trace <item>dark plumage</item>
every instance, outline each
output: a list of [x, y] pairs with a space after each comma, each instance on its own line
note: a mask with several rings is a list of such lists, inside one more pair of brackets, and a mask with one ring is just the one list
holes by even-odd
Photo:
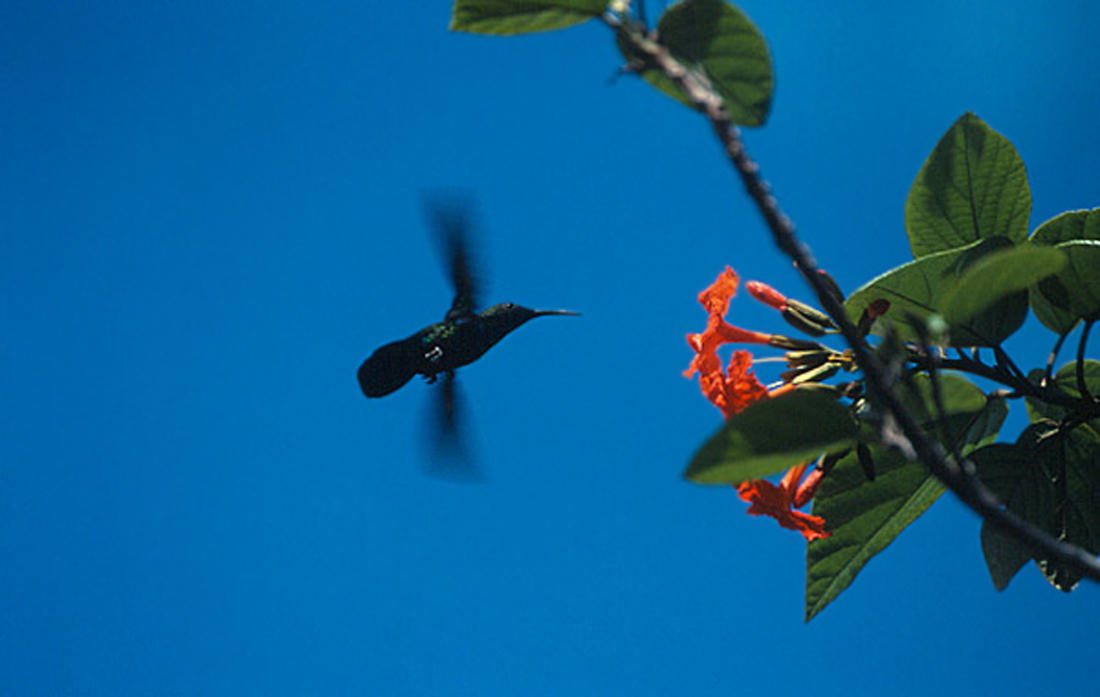
[[436, 203], [429, 206], [438, 238], [445, 253], [455, 293], [452, 304], [442, 321], [431, 325], [406, 338], [380, 347], [363, 362], [358, 371], [358, 380], [363, 394], [369, 398], [383, 397], [401, 388], [419, 373], [432, 383], [443, 377], [443, 384], [440, 394], [440, 420], [439, 443], [457, 443], [457, 389], [455, 385], [455, 371], [479, 358], [508, 334], [533, 318], [554, 315], [576, 315], [576, 312], [535, 310], [509, 303], [495, 305], [479, 313], [475, 311], [479, 290], [472, 270], [468, 247], [468, 216], [466, 207]]

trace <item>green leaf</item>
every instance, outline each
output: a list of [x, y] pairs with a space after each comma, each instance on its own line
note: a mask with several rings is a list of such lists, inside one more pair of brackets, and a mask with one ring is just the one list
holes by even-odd
[[[741, 10], [721, 0], [685, 0], [669, 7], [658, 23], [659, 40], [680, 63], [703, 74], [720, 97], [732, 121], [743, 126], [760, 126], [765, 122], [770, 108], [773, 85], [771, 58], [764, 38], [758, 29]], [[641, 70], [642, 77], [657, 89], [692, 108], [691, 100], [674, 82], [657, 69], [647, 66]], [[625, 58], [630, 61], [641, 57], [621, 36], [618, 45]]]
[[[981, 411], [987, 404], [986, 395], [968, 379], [960, 375], [952, 373], [942, 373], [937, 375], [939, 391], [946, 417], [961, 414], [970, 415]], [[926, 427], [932, 423], [938, 415], [936, 407], [931, 377], [923, 373], [913, 377], [919, 400], [908, 394], [903, 396], [910, 408], [919, 416]]]
[[[878, 320], [871, 331], [883, 336], [888, 323], [898, 332], [903, 340], [916, 340], [920, 335], [916, 323], [926, 323], [932, 314], [943, 312], [947, 291], [954, 286], [958, 278], [984, 258], [1011, 243], [1004, 238], [989, 238], [965, 248], [931, 254], [893, 269], [872, 280], [852, 294], [845, 304], [850, 316], [855, 321], [871, 303], [879, 299], [890, 301], [890, 308], [886, 315]], [[1027, 314], [1027, 293], [1019, 292], [1001, 298], [976, 316], [950, 327], [949, 342], [950, 346], [996, 346], [1021, 326]]]
[[1036, 244], [1055, 245], [1064, 242], [1091, 240], [1095, 241], [1100, 240], [1100, 208], [1089, 210], [1067, 211], [1045, 222], [1036, 229], [1029, 241]]
[[888, 546], [904, 528], [921, 515], [944, 492], [944, 487], [919, 465], [907, 462], [895, 452], [872, 448], [877, 475], [873, 482], [867, 482], [854, 453], [841, 460], [824, 481], [815, 498], [812, 514], [824, 517], [832, 536], [809, 543], [807, 552], [806, 617], [807, 623], [846, 589], [870, 559]]
[[[1100, 553], [1100, 436], [1089, 424], [1082, 424], [1069, 431], [1062, 431], [1060, 442], [1051, 443], [1047, 449], [1047, 456], [1052, 459], [1057, 475], [1065, 477], [1064, 489], [1058, 491], [1058, 481], [1054, 482], [1058, 492], [1055, 525], [1052, 534], [1095, 555]], [[1060, 566], [1049, 560], [1041, 558], [1037, 560], [1041, 570], [1053, 586], [1065, 592], [1072, 591], [1082, 578], [1081, 572]]]
[[[1068, 409], [1060, 405], [1048, 403], [1028, 394], [1025, 399], [1030, 421], [1035, 422], [1045, 419], [1053, 421], [1062, 421], [1069, 413]], [[1077, 361], [1065, 363], [1052, 377], [1051, 384], [1071, 397], [1080, 397], [1080, 392], [1077, 377]], [[1100, 361], [1086, 359], [1082, 365], [1083, 378], [1090, 395], [1100, 396]], [[1034, 385], [1040, 385], [1045, 373], [1043, 369], [1035, 369], [1029, 373], [1028, 378]]]
[[1031, 196], [1024, 165], [1012, 144], [973, 114], [967, 112], [947, 131], [922, 167], [909, 193], [905, 210], [907, 230], [914, 258], [963, 247], [981, 239], [1000, 236], [1018, 243], [1026, 239], [1031, 205]]
[[[1050, 474], [1039, 461], [1034, 461], [1027, 449], [1016, 445], [997, 443], [974, 452], [970, 458], [977, 468], [979, 477], [1013, 513], [1043, 529], [1050, 529], [1054, 514], [1054, 493]], [[1032, 555], [1030, 550], [1013, 539], [997, 531], [989, 524], [983, 522], [981, 534], [983, 553], [996, 590], [1003, 590], [1023, 565]]]
[[1001, 591], [1005, 590], [1012, 579], [1031, 558], [1029, 551], [1013, 539], [992, 526], [983, 523], [980, 534], [981, 546], [990, 576], [996, 590]]
[[462, 31], [481, 34], [510, 35], [555, 30], [575, 25], [602, 14], [607, 4], [607, 0], [456, 0], [450, 27], [451, 31]]
[[[1010, 511], [1054, 536], [1096, 554], [1100, 547], [1100, 436], [1089, 425], [1078, 425], [1073, 429], [1063, 428], [1052, 421], [1034, 423], [1022, 433], [1016, 444], [995, 444], [976, 451], [971, 458], [983, 482], [993, 490]], [[988, 524], [983, 524], [983, 549], [995, 587], [1003, 589], [1019, 569], [1021, 557], [1033, 558], [1052, 586], [1067, 592], [1073, 590], [1081, 578], [1079, 572], [1060, 566], [1006, 535], [994, 533]]]
[[941, 306], [945, 318], [950, 325], [961, 325], [1006, 296], [1025, 290], [1033, 284], [1061, 270], [1067, 263], [1067, 256], [1057, 249], [1032, 245], [1025, 245], [991, 253], [976, 262], [962, 274], [958, 281], [944, 293]]
[[813, 389], [797, 389], [789, 393], [757, 402], [729, 419], [721, 429], [699, 449], [685, 473], [684, 477], [699, 484], [735, 484], [764, 477], [814, 458], [826, 451], [833, 451], [851, 446], [857, 434], [856, 422], [831, 394]]
[[[845, 457], [825, 479], [814, 501], [813, 514], [823, 516], [832, 536], [809, 543], [807, 555], [806, 622], [811, 619], [844, 591], [868, 562], [891, 543], [909, 525], [928, 509], [945, 489], [921, 464], [908, 462], [895, 452], [872, 446], [877, 473], [873, 483], [866, 480], [855, 454]], [[941, 385], [953, 444], [964, 456], [994, 440], [1007, 414], [1007, 408], [1003, 399], [988, 400], [976, 386], [957, 376], [945, 375]], [[931, 409], [930, 385], [926, 379], [917, 382], [921, 400]], [[925, 420], [925, 427], [930, 428], [931, 420]]]
[[1100, 240], [1083, 240], [1058, 243], [1054, 248], [1067, 256], [1067, 264], [1060, 272], [1043, 280], [1031, 287], [1029, 296], [1031, 307], [1041, 322], [1050, 329], [1059, 334], [1067, 332], [1081, 319], [1100, 314]]

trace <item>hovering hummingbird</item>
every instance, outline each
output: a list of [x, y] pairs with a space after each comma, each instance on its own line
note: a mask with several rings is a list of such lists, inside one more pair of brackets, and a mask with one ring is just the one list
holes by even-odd
[[442, 388], [439, 392], [439, 443], [455, 445], [458, 437], [456, 370], [475, 361], [512, 331], [536, 317], [580, 314], [563, 310], [534, 310], [511, 303], [498, 304], [480, 312], [475, 311], [480, 292], [472, 268], [469, 250], [469, 218], [466, 206], [428, 202], [435, 230], [446, 256], [455, 296], [443, 320], [422, 329], [409, 337], [377, 348], [359, 367], [358, 380], [362, 391], [367, 398], [383, 397], [401, 388], [419, 373], [431, 385], [442, 379]]

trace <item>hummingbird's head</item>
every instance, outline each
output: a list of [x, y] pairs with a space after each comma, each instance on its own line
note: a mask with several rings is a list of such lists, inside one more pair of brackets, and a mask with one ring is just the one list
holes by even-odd
[[513, 328], [521, 325], [531, 319], [542, 316], [560, 315], [571, 316], [576, 316], [580, 313], [563, 310], [536, 310], [517, 305], [513, 303], [503, 303], [489, 307], [481, 313], [481, 317], [487, 320], [499, 322], [508, 325]]
[[510, 333], [531, 319], [542, 316], [559, 315], [577, 315], [578, 313], [563, 310], [559, 311], [536, 310], [524, 307], [511, 303], [502, 303], [488, 308], [479, 315], [480, 321], [482, 346], [479, 355], [487, 350]]

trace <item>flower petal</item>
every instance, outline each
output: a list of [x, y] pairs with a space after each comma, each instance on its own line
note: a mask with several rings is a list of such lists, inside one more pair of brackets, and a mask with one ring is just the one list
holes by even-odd
[[728, 310], [730, 299], [735, 296], [739, 281], [739, 277], [728, 265], [712, 285], [699, 294], [698, 300], [711, 315], [724, 316]]
[[765, 515], [775, 518], [781, 527], [798, 531], [809, 541], [828, 537], [832, 534], [825, 529], [825, 520], [819, 516], [814, 516], [794, 509], [795, 488], [808, 464], [793, 467], [784, 477], [779, 487], [765, 480], [754, 480], [740, 484], [737, 488], [739, 496], [750, 504], [748, 514], [758, 516]]

